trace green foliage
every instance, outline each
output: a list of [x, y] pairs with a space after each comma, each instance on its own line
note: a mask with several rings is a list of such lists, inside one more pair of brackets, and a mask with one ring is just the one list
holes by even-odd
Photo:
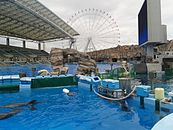
[[137, 75], [136, 74], [134, 70], [134, 68], [132, 65], [129, 69], [129, 73], [126, 73], [124, 69], [125, 68], [118, 67], [120, 68], [116, 68], [111, 71], [103, 73], [99, 73], [98, 76], [102, 79], [114, 79], [125, 78], [129, 77], [127, 78], [133, 78]]

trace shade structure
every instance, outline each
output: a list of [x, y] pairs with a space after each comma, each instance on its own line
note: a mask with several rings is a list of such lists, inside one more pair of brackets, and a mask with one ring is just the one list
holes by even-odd
[[15, 37], [25, 39], [42, 42], [45, 41], [56, 39], [72, 38], [74, 37], [72, 36], [79, 35], [76, 31], [60, 18], [42, 4], [39, 1], [35, 0], [0, 0], [0, 35], [7, 36]]

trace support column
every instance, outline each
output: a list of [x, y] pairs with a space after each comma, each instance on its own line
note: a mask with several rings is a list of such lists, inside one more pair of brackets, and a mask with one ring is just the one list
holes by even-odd
[[145, 46], [145, 51], [147, 55], [147, 57], [155, 58], [154, 57], [154, 45], [150, 44]]
[[70, 49], [72, 49], [72, 46], [73, 48], [75, 41], [76, 43], [76, 39], [70, 39]]
[[10, 41], [9, 38], [6, 38], [6, 45], [9, 46], [10, 45]]
[[38, 50], [41, 50], [41, 43], [38, 43]]
[[23, 48], [26, 48], [26, 41], [23, 41]]
[[143, 108], [144, 108], [144, 97], [142, 96], [140, 96], [140, 107]]
[[155, 103], [155, 110], [156, 112], [160, 112], [160, 100], [157, 100], [156, 98]]
[[46, 46], [44, 42], [43, 45], [43, 50], [46, 51]]

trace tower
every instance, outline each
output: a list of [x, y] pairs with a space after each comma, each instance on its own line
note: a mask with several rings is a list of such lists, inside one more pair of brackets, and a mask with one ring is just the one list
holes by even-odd
[[153, 58], [154, 54], [154, 46], [168, 42], [167, 41], [167, 29], [166, 25], [162, 25], [161, 18], [161, 4], [160, 0], [145, 0], [142, 6], [138, 15], [138, 35], [139, 45], [145, 48], [145, 53], [146, 51], [147, 56]]

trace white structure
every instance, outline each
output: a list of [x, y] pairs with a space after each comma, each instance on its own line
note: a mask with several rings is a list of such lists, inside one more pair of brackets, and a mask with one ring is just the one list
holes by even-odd
[[171, 114], [165, 117], [155, 124], [153, 128], [150, 130], [172, 130], [173, 128], [173, 123], [172, 122], [173, 118], [173, 114]]
[[138, 19], [139, 41], [139, 45], [145, 47], [147, 55], [153, 58], [154, 53], [153, 48], [156, 44], [165, 43], [167, 42], [167, 30], [166, 25], [162, 25], [161, 20], [161, 4], [160, 0], [145, 0], [140, 11], [138, 15]]
[[145, 43], [149, 42], [148, 43], [156, 42], [157, 43], [165, 43], [167, 40], [166, 29], [166, 25], [161, 25], [161, 5], [160, 0], [147, 0], [147, 10], [148, 14], [147, 12], [148, 20], [148, 41]]

